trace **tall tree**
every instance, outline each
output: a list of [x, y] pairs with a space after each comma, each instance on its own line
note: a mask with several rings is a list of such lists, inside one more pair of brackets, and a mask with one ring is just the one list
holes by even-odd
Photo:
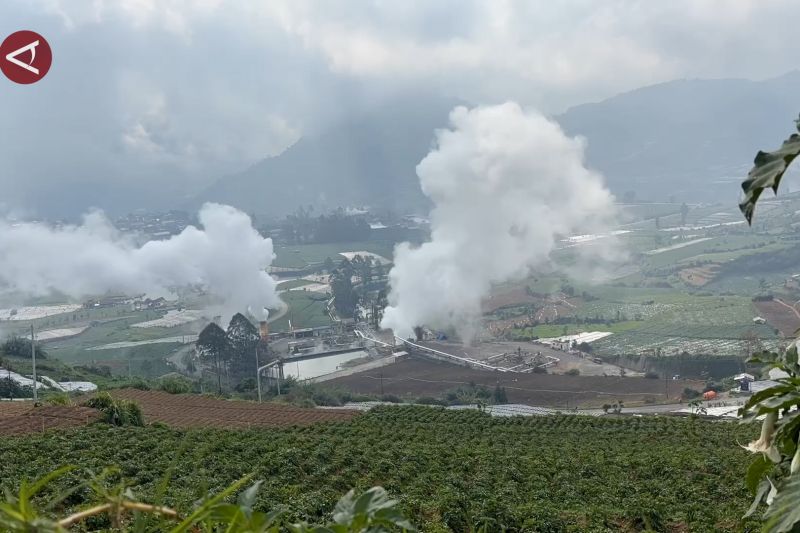
[[215, 367], [218, 379], [218, 390], [220, 394], [222, 393], [221, 382], [221, 362], [227, 358], [229, 348], [229, 344], [227, 334], [220, 326], [211, 321], [201, 332], [197, 341], [196, 347], [201, 359], [207, 362], [213, 362]]
[[227, 335], [230, 357], [231, 371], [238, 380], [244, 376], [251, 375], [255, 365], [255, 351], [260, 340], [259, 330], [242, 314], [238, 313], [232, 317], [227, 330]]
[[348, 261], [345, 266], [343, 261], [343, 267], [338, 269], [334, 270], [331, 276], [331, 287], [334, 298], [334, 306], [339, 314], [344, 317], [349, 318], [354, 316], [356, 309], [358, 300], [358, 296], [354, 290], [352, 282], [352, 267]]

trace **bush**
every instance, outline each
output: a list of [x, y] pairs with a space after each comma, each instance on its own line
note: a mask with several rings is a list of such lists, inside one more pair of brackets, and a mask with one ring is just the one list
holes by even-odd
[[576, 368], [573, 368], [566, 372], [565, 375], [574, 376], [579, 376], [580, 374], [580, 370]]
[[100, 392], [94, 397], [87, 401], [86, 405], [99, 410], [104, 414], [105, 421], [110, 424], [117, 426], [144, 426], [144, 418], [140, 407], [136, 402], [122, 399], [116, 400], [107, 392]]
[[546, 367], [542, 366], [537, 366], [533, 368], [533, 373], [538, 374], [547, 374], [548, 372]]
[[433, 397], [425, 396], [417, 399], [415, 403], [426, 405], [434, 405], [445, 406], [449, 404], [446, 401]]
[[645, 373], [644, 377], [648, 379], [658, 379], [660, 378], [659, 374], [653, 371], [649, 371]]
[[[31, 356], [31, 341], [25, 338], [13, 336], [0, 345], [0, 352], [4, 353], [6, 356], [24, 358], [29, 359]], [[46, 359], [47, 353], [42, 349], [40, 344], [36, 344], [36, 355], [37, 359]]]
[[395, 403], [402, 403], [402, 401], [398, 396], [391, 394], [385, 394], [381, 396], [381, 401]]
[[495, 404], [507, 404], [508, 400], [507, 393], [505, 388], [498, 385], [496, 385], [493, 395], [493, 399]]
[[689, 400], [697, 398], [701, 396], [701, 393], [693, 389], [687, 387], [683, 390], [682, 397], [685, 399], [689, 399]]
[[0, 398], [33, 398], [33, 389], [29, 386], [21, 386], [15, 381], [7, 379], [3, 379], [0, 375]]
[[45, 401], [46, 404], [53, 405], [69, 406], [73, 405], [72, 399], [70, 398], [69, 394], [65, 393], [60, 393], [48, 397]]
[[159, 389], [172, 394], [182, 394], [189, 393], [192, 389], [192, 383], [187, 379], [177, 376], [170, 376], [161, 379], [159, 383]]
[[320, 390], [314, 392], [311, 398], [315, 405], [324, 406], [341, 406], [342, 404], [340, 400], [335, 395], [328, 391], [324, 390]]
[[140, 379], [135, 381], [129, 386], [132, 388], [145, 391], [151, 390], [151, 389], [150, 385], [144, 380]]

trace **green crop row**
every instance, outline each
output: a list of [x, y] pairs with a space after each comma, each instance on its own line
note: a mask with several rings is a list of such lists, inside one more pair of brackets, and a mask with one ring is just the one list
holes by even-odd
[[[437, 408], [402, 406], [376, 409], [350, 421], [301, 428], [234, 431], [212, 429], [181, 431], [161, 427], [119, 428], [97, 425], [66, 432], [0, 439], [0, 456], [12, 459], [0, 462], [0, 478], [5, 485], [17, 486], [23, 478], [35, 478], [64, 463], [95, 471], [116, 464], [141, 499], [151, 498], [170, 463], [176, 465], [164, 503], [184, 513], [206, 490], [218, 491], [248, 473], [265, 480], [256, 503], [257, 510], [286, 509], [292, 519], [318, 520], [330, 511], [340, 495], [353, 487], [358, 491], [378, 484], [385, 487], [422, 531], [467, 531], [486, 524], [486, 531], [598, 531], [636, 529], [710, 531], [740, 531], [757, 523], [741, 519], [751, 500], [742, 477], [750, 457], [735, 443], [748, 441], [756, 429], [731, 423], [665, 418], [630, 418], [608, 419], [571, 416], [496, 419], [478, 411], [447, 411]], [[84, 503], [78, 492], [65, 503], [69, 512]]]

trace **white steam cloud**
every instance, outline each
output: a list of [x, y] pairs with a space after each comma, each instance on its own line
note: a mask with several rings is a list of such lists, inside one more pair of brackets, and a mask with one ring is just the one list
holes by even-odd
[[132, 295], [144, 293], [152, 296], [167, 295], [179, 287], [192, 286], [202, 287], [209, 297], [216, 312], [226, 315], [248, 310], [260, 317], [264, 308], [276, 308], [281, 304], [276, 292], [276, 282], [265, 270], [274, 258], [272, 240], [263, 238], [252, 226], [249, 216], [233, 207], [206, 203], [199, 212], [200, 229], [191, 226], [167, 240], [150, 241], [138, 247], [130, 237], [119, 233], [102, 213], [94, 212], [85, 216], [81, 225], [56, 228], [40, 223], [12, 224], [0, 221], [0, 290], [31, 295], [42, 295], [57, 292], [75, 299], [112, 292]]
[[[451, 129], [436, 131], [437, 146], [416, 166], [422, 189], [435, 205], [431, 213], [431, 240], [414, 249], [406, 242], [395, 249], [395, 263], [389, 275], [391, 288], [389, 300], [381, 325], [402, 337], [411, 336], [414, 326], [423, 325], [439, 328], [454, 328], [466, 341], [472, 337], [483, 299], [488, 296], [493, 284], [523, 278], [534, 268], [545, 265], [559, 240], [572, 234], [590, 232], [595, 234], [607, 231], [615, 216], [614, 199], [603, 183], [602, 176], [584, 167], [584, 142], [580, 139], [567, 137], [558, 125], [536, 112], [524, 111], [515, 102], [497, 106], [454, 109], [450, 115]], [[589, 251], [578, 254], [579, 262], [588, 258]], [[593, 246], [602, 254], [602, 246]]]

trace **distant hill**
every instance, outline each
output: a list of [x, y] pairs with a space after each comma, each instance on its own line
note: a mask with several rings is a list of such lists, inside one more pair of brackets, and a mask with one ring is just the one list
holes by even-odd
[[[800, 72], [792, 72], [777, 78], [756, 82], [738, 79], [702, 80], [679, 80], [637, 89], [597, 103], [578, 105], [556, 118], [568, 134], [585, 136], [588, 141], [587, 164], [603, 172], [612, 191], [621, 199], [627, 191], [634, 191], [638, 199], [663, 201], [674, 195], [678, 202], [689, 199], [734, 202], [738, 194], [738, 185], [759, 148], [776, 148], [793, 127], [792, 121], [800, 111]], [[441, 98], [416, 96], [399, 100], [374, 111], [345, 121], [316, 136], [304, 138], [278, 156], [261, 161], [245, 171], [220, 180], [197, 196], [194, 205], [209, 200], [228, 203], [251, 212], [280, 216], [295, 210], [298, 205], [313, 205], [319, 210], [349, 205], [387, 206], [398, 210], [425, 209], [428, 204], [419, 187], [414, 168], [431, 148], [435, 129], [446, 126], [448, 113], [458, 102]]]
[[620, 197], [627, 191], [634, 191], [641, 199], [664, 200], [673, 194], [678, 199], [726, 200], [739, 194], [738, 184], [752, 165], [753, 158], [758, 149], [776, 149], [793, 129], [793, 121], [800, 111], [800, 72], [794, 71], [780, 77], [758, 82], [738, 79], [698, 80], [679, 80], [638, 89], [601, 102], [576, 106], [556, 118], [568, 134], [585, 136], [588, 140], [587, 159], [589, 164], [603, 172], [612, 190]]
[[263, 160], [243, 172], [221, 179], [199, 195], [195, 204], [208, 200], [227, 203], [251, 212], [280, 216], [292, 212], [300, 205], [314, 205], [318, 211], [344, 206], [370, 205], [405, 210], [428, 206], [416, 178], [415, 167], [431, 148], [435, 129], [445, 127], [449, 112], [458, 101], [427, 97], [396, 100], [381, 109], [346, 120], [316, 136], [302, 139], [278, 156]]

